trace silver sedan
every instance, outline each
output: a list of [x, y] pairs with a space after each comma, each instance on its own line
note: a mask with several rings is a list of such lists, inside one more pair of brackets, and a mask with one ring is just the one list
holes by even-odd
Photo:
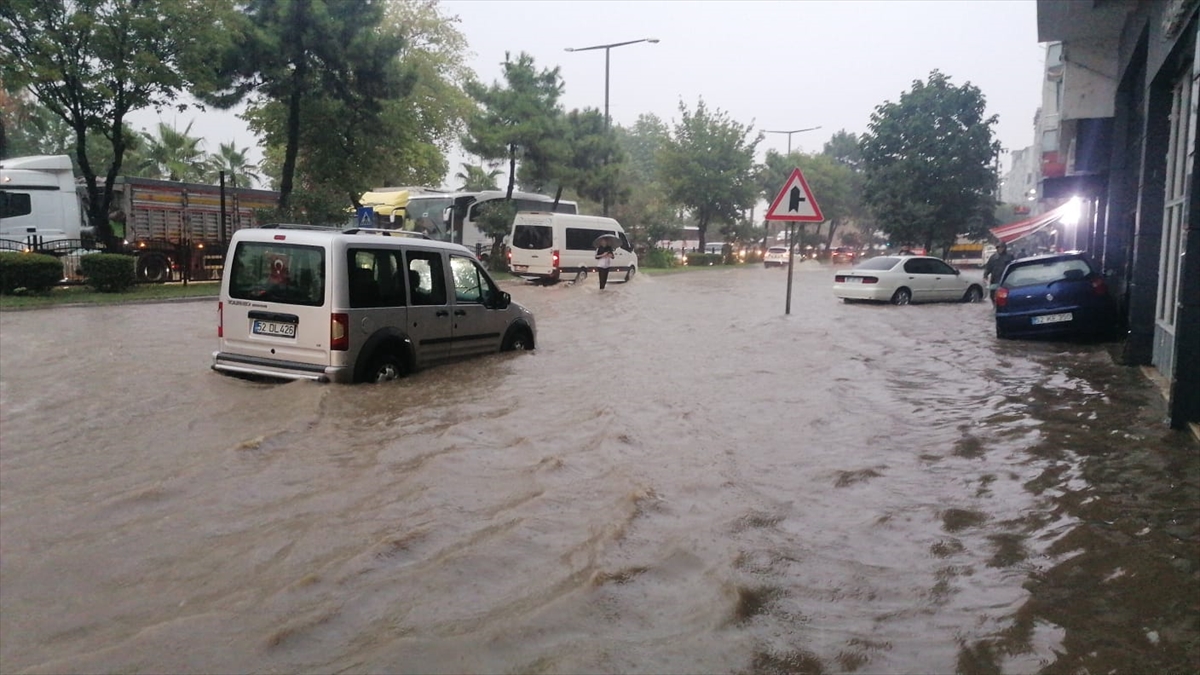
[[899, 305], [906, 305], [910, 303], [947, 301], [978, 302], [983, 298], [982, 282], [963, 277], [960, 271], [939, 258], [928, 256], [882, 256], [867, 260], [851, 269], [836, 272], [833, 288], [834, 295], [846, 302], [863, 301], [888, 302]]

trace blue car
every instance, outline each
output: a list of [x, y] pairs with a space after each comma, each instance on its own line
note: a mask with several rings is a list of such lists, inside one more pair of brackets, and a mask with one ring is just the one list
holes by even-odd
[[1106, 339], [1112, 336], [1116, 323], [1115, 307], [1104, 276], [1082, 252], [1076, 251], [1023, 258], [1011, 262], [1004, 271], [994, 298], [996, 336], [1002, 339], [1069, 336], [1073, 337]]

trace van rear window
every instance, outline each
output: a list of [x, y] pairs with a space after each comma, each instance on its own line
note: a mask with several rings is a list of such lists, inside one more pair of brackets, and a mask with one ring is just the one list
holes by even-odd
[[229, 292], [231, 298], [257, 301], [309, 306], [320, 306], [324, 304], [325, 292], [325, 250], [320, 247], [278, 243], [274, 242], [240, 242], [236, 248], [232, 263]]
[[552, 248], [553, 244], [552, 229], [549, 225], [527, 225], [517, 224], [514, 229], [512, 240], [512, 245], [516, 248], [528, 250], [543, 250]]

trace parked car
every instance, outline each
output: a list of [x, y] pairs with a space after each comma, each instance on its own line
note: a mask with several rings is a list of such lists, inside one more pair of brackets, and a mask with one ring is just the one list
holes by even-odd
[[765, 268], [781, 266], [787, 266], [789, 263], [789, 250], [787, 246], [772, 246], [768, 248], [763, 260]]
[[1104, 276], [1083, 252], [1073, 252], [1041, 255], [1018, 259], [1009, 264], [1001, 279], [994, 298], [996, 336], [1003, 339], [1067, 335], [1103, 338], [1110, 336], [1116, 325], [1116, 309]]
[[881, 256], [864, 261], [850, 270], [837, 272], [834, 279], [833, 291], [835, 296], [847, 302], [862, 301], [888, 302], [899, 305], [906, 305], [910, 303], [944, 301], [979, 302], [984, 295], [981, 281], [962, 276], [960, 271], [938, 258], [927, 256]]
[[212, 368], [221, 373], [277, 380], [313, 380], [323, 382], [381, 382], [442, 362], [500, 351], [533, 350], [537, 333], [533, 315], [498, 286], [468, 248], [460, 245], [425, 239], [423, 235], [375, 229], [323, 230], [301, 225], [280, 225], [237, 230], [232, 239], [223, 271], [217, 314], [218, 351], [213, 353]]
[[856, 252], [852, 249], [847, 247], [837, 247], [831, 252], [830, 259], [832, 263], [838, 264], [853, 263], [857, 256]]

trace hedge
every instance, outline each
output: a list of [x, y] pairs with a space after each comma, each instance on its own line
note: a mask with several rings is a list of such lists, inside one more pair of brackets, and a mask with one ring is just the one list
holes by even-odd
[[98, 253], [84, 256], [80, 260], [81, 269], [88, 285], [101, 292], [120, 292], [128, 289], [136, 283], [135, 258], [129, 255], [106, 253]]
[[15, 294], [23, 292], [43, 292], [57, 285], [63, 279], [63, 267], [59, 258], [47, 254], [12, 252], [0, 252], [0, 294]]

